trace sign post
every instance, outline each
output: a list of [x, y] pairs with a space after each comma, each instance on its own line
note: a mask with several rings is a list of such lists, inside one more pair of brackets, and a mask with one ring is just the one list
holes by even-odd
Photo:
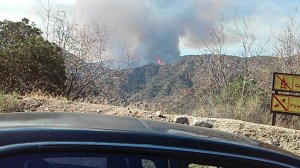
[[276, 112], [272, 112], [272, 126], [275, 126], [276, 116]]
[[275, 125], [276, 119], [276, 114], [283, 114], [296, 115], [300, 116], [300, 96], [296, 96], [285, 94], [278, 94], [278, 91], [294, 93], [300, 93], [300, 75], [289, 74], [279, 73], [274, 73], [273, 80], [273, 85], [272, 90], [276, 92], [272, 94], [271, 103], [272, 123], [273, 127]]

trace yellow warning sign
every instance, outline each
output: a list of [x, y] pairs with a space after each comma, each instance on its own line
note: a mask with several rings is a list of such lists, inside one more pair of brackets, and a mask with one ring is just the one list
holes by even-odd
[[300, 96], [291, 96], [285, 95], [273, 94], [272, 97], [272, 111], [274, 112], [278, 112], [295, 113], [300, 114]]
[[273, 90], [279, 91], [296, 92], [300, 92], [300, 75], [287, 74], [281, 73], [274, 73], [273, 82]]

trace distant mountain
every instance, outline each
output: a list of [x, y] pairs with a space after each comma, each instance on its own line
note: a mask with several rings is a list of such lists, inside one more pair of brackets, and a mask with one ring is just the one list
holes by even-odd
[[[121, 70], [112, 70], [101, 64], [101, 70], [91, 85], [96, 91], [98, 87], [98, 91], [95, 95], [90, 92], [83, 94], [84, 98], [93, 101], [101, 101], [105, 99], [108, 103], [116, 104], [121, 103], [124, 105], [134, 104], [140, 106], [146, 109], [157, 108], [169, 109], [171, 111], [193, 110], [196, 106], [197, 101], [200, 101], [208, 96], [208, 94], [219, 94], [225, 86], [225, 83], [230, 83], [240, 77], [244, 78], [247, 77], [252, 80], [268, 93], [271, 93], [271, 87], [273, 72], [285, 72], [289, 66], [294, 67], [299, 64], [296, 57], [291, 60], [284, 60], [276, 57], [266, 56], [259, 56], [246, 58], [235, 56], [190, 55], [182, 57], [174, 63], [165, 65], [149, 64], [141, 67]], [[81, 71], [86, 77], [97, 65], [97, 63], [86, 63]], [[103, 77], [108, 79], [109, 83], [101, 83]], [[265, 100], [269, 103], [268, 99]], [[291, 69], [287, 71], [293, 71]]]
[[[150, 64], [145, 66], [123, 71], [119, 81], [118, 90], [124, 94], [124, 101], [130, 104], [134, 103], [139, 104], [147, 103], [160, 105], [169, 105], [173, 110], [175, 109], [179, 110], [187, 108], [185, 106], [193, 107], [192, 100], [199, 99], [203, 94], [207, 94], [209, 89], [219, 87], [223, 87], [221, 81], [210, 79], [220, 77], [220, 75], [224, 75], [228, 78], [228, 83], [236, 79], [236, 78], [245, 76], [246, 74], [254, 80], [265, 90], [271, 90], [271, 84], [274, 71], [280, 71], [279, 59], [271, 56], [260, 56], [248, 58], [244, 58], [236, 56], [223, 56], [222, 58], [214, 57], [210, 55], [204, 55], [198, 56], [195, 55], [191, 56], [185, 56], [173, 64], [163, 65]], [[221, 71], [227, 74], [222, 74], [220, 71]]]

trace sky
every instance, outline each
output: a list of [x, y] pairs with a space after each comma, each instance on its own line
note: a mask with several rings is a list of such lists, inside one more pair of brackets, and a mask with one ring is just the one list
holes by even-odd
[[[112, 37], [115, 41], [125, 41], [130, 54], [139, 57], [146, 63], [155, 61], [159, 57], [165, 62], [171, 62], [175, 60], [180, 56], [206, 53], [204, 42], [210, 40], [209, 28], [216, 28], [219, 24], [221, 19], [224, 18], [224, 27], [226, 34], [226, 43], [224, 47], [226, 54], [235, 55], [241, 55], [242, 51], [241, 43], [235, 27], [235, 23], [241, 28], [243, 28], [243, 19], [247, 20], [251, 20], [251, 27], [255, 35], [260, 46], [269, 39], [274, 39], [268, 42], [273, 43], [276, 36], [282, 32], [289, 16], [294, 15], [298, 21], [300, 16], [298, 11], [300, 0], [199, 0], [66, 0], [62, 1], [56, 0], [50, 0], [51, 4], [63, 3], [76, 11], [76, 16], [81, 16], [81, 24], [89, 24], [91, 19], [99, 23], [105, 21], [109, 29], [114, 30]], [[44, 0], [0, 0], [0, 20], [9, 19], [7, 20], [19, 21], [25, 17], [36, 23], [38, 27], [42, 28], [42, 22], [38, 12], [40, 9], [40, 3], [47, 2]], [[271, 45], [266, 47], [266, 52], [257, 54], [271, 55], [273, 49]]]

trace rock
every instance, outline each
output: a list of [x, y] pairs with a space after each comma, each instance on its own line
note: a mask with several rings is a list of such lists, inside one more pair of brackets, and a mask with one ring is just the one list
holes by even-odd
[[280, 141], [278, 139], [274, 138], [270, 137], [272, 138], [270, 138], [268, 143], [273, 145], [276, 146], [280, 146]]
[[244, 136], [249, 137], [252, 135], [250, 133], [246, 133], [245, 135], [244, 133]]
[[193, 126], [204, 127], [209, 128], [213, 128], [213, 124], [207, 122], [201, 121], [197, 121], [193, 123]]
[[214, 124], [212, 123], [215, 123], [215, 120], [202, 118], [198, 118], [194, 119], [194, 120], [192, 125], [194, 126], [203, 127], [209, 128], [213, 128]]
[[188, 120], [186, 116], [176, 116], [175, 119], [175, 123], [186, 124], [188, 124]]
[[155, 116], [160, 117], [165, 117], [163, 116], [161, 111], [157, 111], [155, 114]]
[[276, 146], [280, 146], [280, 141], [278, 140], [276, 140], [271, 143]]

